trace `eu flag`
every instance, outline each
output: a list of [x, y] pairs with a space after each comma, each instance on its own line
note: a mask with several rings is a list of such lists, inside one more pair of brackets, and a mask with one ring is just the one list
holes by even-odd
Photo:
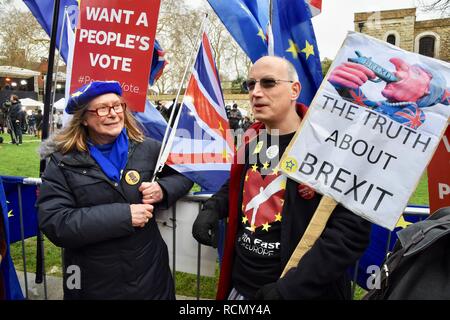
[[267, 55], [267, 27], [269, 20], [269, 0], [207, 0], [226, 28], [250, 59], [254, 62], [264, 55]]
[[311, 12], [304, 0], [290, 1], [292, 0], [273, 0], [272, 23], [272, 28], [274, 43], [274, 52], [276, 56], [284, 57], [293, 63], [297, 71], [302, 87], [301, 93], [298, 102], [302, 103], [308, 106], [312, 100], [323, 79], [320, 59], [315, 36], [311, 20]]
[[10, 256], [9, 228], [8, 217], [8, 212], [5, 193], [3, 187], [2, 179], [0, 177], [0, 300], [12, 300], [23, 299], [23, 296], [14, 266]]
[[36, 201], [37, 198], [36, 193], [37, 186], [34, 184], [24, 184], [24, 177], [8, 176], [0, 176], [2, 180], [4, 192], [7, 201], [9, 232], [9, 242], [14, 243], [22, 239], [21, 224], [23, 225], [23, 235], [25, 239], [38, 235], [38, 227]]
[[[62, 26], [64, 20], [64, 8], [67, 7], [72, 26], [76, 26], [76, 22], [78, 17], [78, 0], [60, 0], [60, 10], [58, 18], [58, 23], [56, 40], [56, 44], [64, 61], [67, 63], [68, 51], [68, 42], [66, 32], [62, 34], [63, 38], [61, 44], [62, 48], [59, 48]], [[48, 35], [51, 36], [54, 4], [54, 0], [23, 0], [33, 15]]]

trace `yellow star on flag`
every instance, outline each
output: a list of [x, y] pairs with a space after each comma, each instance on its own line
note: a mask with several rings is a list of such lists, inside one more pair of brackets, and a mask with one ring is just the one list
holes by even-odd
[[269, 223], [267, 221], [266, 223], [261, 226], [263, 226], [262, 230], [264, 230], [268, 232], [270, 227], [271, 227]]
[[245, 179], [246, 183], [248, 181], [249, 177], [248, 173], [247, 175], [246, 173]]
[[266, 35], [265, 35], [263, 30], [261, 29], [263, 28], [259, 28], [258, 34], [257, 34], [260, 38], [261, 36], [262, 41], [265, 42], [266, 42]]
[[250, 227], [250, 231], [252, 232], [256, 232], [255, 231], [256, 228], [254, 224], [253, 223]]
[[282, 217], [280, 213], [278, 212], [275, 216], [275, 221], [281, 221]]
[[306, 61], [308, 59], [310, 55], [314, 55], [314, 47], [315, 46], [311, 45], [306, 39], [305, 48], [300, 51], [304, 53], [305, 53], [306, 57]]
[[280, 199], [281, 205], [282, 207], [284, 204], [284, 199]]
[[263, 165], [263, 169], [267, 170], [269, 166], [269, 163], [266, 161]]
[[284, 180], [280, 182], [280, 185], [281, 189], [286, 189], [286, 180]]
[[298, 59], [298, 53], [300, 53], [300, 51], [298, 47], [295, 42], [290, 39], [289, 40], [289, 48], [285, 51], [291, 53], [294, 59]]
[[411, 222], [405, 221], [403, 215], [401, 215], [396, 225], [396, 227], [401, 227], [403, 229], [412, 224]]
[[273, 175], [278, 175], [279, 169], [278, 165], [277, 168], [276, 166], [273, 170], [272, 168]]
[[222, 156], [224, 160], [227, 160], [228, 156], [227, 151], [225, 148], [222, 153]]
[[243, 224], [246, 224], [248, 222], [248, 218], [245, 216], [243, 216], [242, 221]]
[[12, 210], [11, 209], [8, 213], [8, 218], [9, 218], [14, 216], [12, 212], [14, 211]]
[[252, 172], [256, 172], [258, 168], [257, 164], [254, 164], [252, 167]]
[[222, 127], [222, 123], [223, 122], [219, 121], [219, 130], [223, 132], [224, 130], [223, 125]]
[[245, 209], [245, 207], [243, 203], [242, 205], [242, 211], [246, 210]]

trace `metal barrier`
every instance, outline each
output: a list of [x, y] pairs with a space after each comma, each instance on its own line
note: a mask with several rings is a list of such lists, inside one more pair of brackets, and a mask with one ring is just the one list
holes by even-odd
[[[178, 255], [178, 251], [187, 251], [177, 249], [181, 242], [184, 247], [189, 241], [191, 246], [188, 253], [196, 252], [195, 258], [196, 280], [196, 298], [200, 300], [200, 285], [202, 270], [202, 266], [209, 264], [207, 269], [211, 270], [211, 262], [215, 266], [217, 262], [217, 252], [210, 247], [202, 246], [192, 238], [190, 231], [191, 226], [201, 207], [202, 203], [208, 199], [212, 194], [202, 194], [200, 195], [188, 194], [180, 200], [168, 210], [158, 213], [156, 220], [160, 230], [171, 252], [171, 262], [174, 282], [176, 280], [177, 262], [181, 259]], [[19, 208], [21, 235], [22, 257], [24, 272], [25, 298], [29, 299], [28, 292], [29, 284], [27, 270], [27, 262], [25, 246], [25, 238], [24, 231], [22, 197], [22, 186], [18, 184], [17, 189], [19, 200]], [[403, 215], [422, 216], [427, 215], [431, 212], [428, 207], [408, 206]], [[43, 254], [43, 277], [44, 299], [48, 299], [45, 263], [45, 254]], [[358, 275], [358, 268], [360, 261], [355, 262], [355, 271], [353, 275], [352, 296], [354, 297]], [[24, 185], [34, 185], [38, 186], [42, 183], [40, 178], [26, 178], [22, 181]], [[188, 236], [185, 234], [177, 234], [177, 228], [183, 229], [183, 225], [180, 224], [187, 216], [190, 220], [186, 223], [188, 228]], [[187, 213], [184, 209], [182, 217], [177, 217], [177, 213], [182, 205], [195, 204], [195, 209], [191, 206]], [[390, 247], [393, 232], [389, 230], [384, 256], [388, 254]], [[190, 268], [189, 273], [193, 273], [194, 267], [184, 265], [178, 266], [178, 270], [185, 272], [186, 267]]]
[[[188, 194], [167, 210], [158, 213], [156, 220], [164, 239], [168, 245], [171, 244], [171, 263], [174, 282], [176, 278], [175, 274], [177, 270], [176, 266], [177, 260], [177, 256], [180, 250], [177, 250], [177, 229], [182, 230], [179, 222], [189, 214], [183, 211], [183, 217], [177, 218], [177, 209], [185, 203], [191, 203], [195, 204], [195, 211], [190, 213], [189, 234], [191, 245], [195, 245], [196, 259], [195, 264], [197, 280], [196, 298], [200, 300], [200, 281], [202, 266], [207, 262], [211, 262], [212, 253], [217, 257], [216, 251], [209, 247], [205, 247], [202, 249], [200, 244], [192, 238], [190, 231], [191, 226], [201, 207], [202, 203], [209, 198], [212, 194], [202, 194], [200, 195]], [[22, 184], [18, 183], [17, 186], [19, 214], [20, 218], [20, 228], [24, 279], [24, 284], [25, 298], [29, 300], [29, 285], [30, 281], [28, 276], [27, 263], [27, 257], [25, 245], [25, 241], [26, 237], [24, 233], [23, 214], [23, 209]], [[43, 283], [44, 299], [48, 300], [48, 293], [47, 280], [45, 266], [45, 254], [42, 254], [43, 272]], [[33, 185], [38, 186], [42, 183], [40, 178], [23, 178], [23, 185]], [[65, 269], [61, 258], [61, 265], [63, 271]], [[206, 252], [210, 255], [205, 259]], [[217, 263], [216, 258], [214, 258], [214, 265]], [[186, 240], [182, 242], [186, 244]], [[180, 239], [183, 238], [179, 235]]]

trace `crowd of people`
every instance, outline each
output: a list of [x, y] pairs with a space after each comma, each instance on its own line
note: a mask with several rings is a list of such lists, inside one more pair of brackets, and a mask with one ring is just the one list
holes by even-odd
[[[9, 134], [11, 139], [10, 143], [13, 144], [19, 145], [23, 143], [23, 135], [26, 134], [36, 137], [40, 139], [42, 136], [42, 131], [43, 113], [41, 109], [32, 110], [26, 111], [23, 107], [18, 96], [14, 94], [0, 105], [0, 135]], [[53, 130], [58, 130], [62, 128], [63, 122], [63, 115], [62, 111], [53, 110]], [[0, 141], [3, 142], [3, 137]]]
[[[253, 122], [249, 116], [243, 116], [242, 113], [238, 107], [237, 103], [232, 104], [232, 108], [229, 104], [225, 106], [227, 117], [229, 121], [230, 129], [235, 130], [235, 132], [242, 133], [246, 131], [250, 126]], [[159, 100], [156, 101], [156, 108], [161, 114], [167, 122], [169, 121], [173, 106], [175, 102], [175, 98], [174, 100], [165, 103]], [[179, 111], [181, 104], [178, 102], [172, 117], [171, 127]]]

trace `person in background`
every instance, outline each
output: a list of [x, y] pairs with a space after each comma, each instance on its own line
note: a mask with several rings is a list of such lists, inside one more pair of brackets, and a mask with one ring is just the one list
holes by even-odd
[[235, 131], [239, 129], [240, 128], [239, 123], [241, 121], [242, 117], [242, 115], [239, 109], [238, 110], [238, 105], [235, 103], [234, 103], [229, 113], [229, 119], [230, 129], [235, 130]]
[[36, 116], [35, 114], [36, 128], [36, 137], [38, 137], [40, 139], [42, 136], [42, 131], [43, 117], [42, 110], [38, 109], [37, 112]]
[[9, 117], [11, 128], [11, 143], [19, 145], [23, 142], [22, 132], [22, 128], [24, 124], [25, 120], [25, 113], [22, 109], [22, 106], [19, 99], [17, 95], [11, 95], [10, 98], [11, 106], [9, 109], [8, 117]]

